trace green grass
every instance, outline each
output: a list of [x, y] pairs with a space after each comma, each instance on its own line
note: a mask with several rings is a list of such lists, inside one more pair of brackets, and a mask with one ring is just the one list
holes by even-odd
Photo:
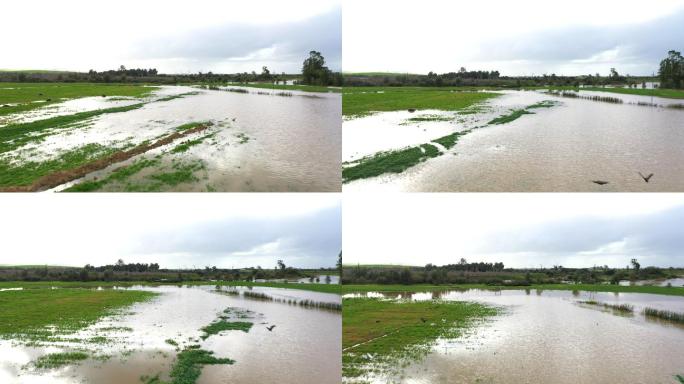
[[359, 160], [358, 164], [352, 166], [344, 167], [342, 171], [343, 182], [347, 182], [359, 179], [374, 177], [387, 173], [400, 173], [428, 159], [439, 156], [441, 153], [434, 145], [428, 144], [424, 144], [419, 146], [406, 148], [401, 150], [381, 152], [369, 157]]
[[348, 378], [359, 377], [371, 372], [384, 374], [391, 373], [405, 364], [418, 360], [429, 352], [431, 345], [439, 338], [458, 338], [478, 321], [497, 314], [497, 309], [476, 303], [450, 301], [396, 301], [362, 298], [349, 298], [343, 300], [342, 334], [343, 354], [343, 377]]
[[38, 179], [52, 173], [72, 169], [90, 162], [104, 157], [116, 152], [120, 148], [108, 147], [96, 143], [92, 143], [61, 153], [57, 157], [43, 161], [26, 161], [15, 164], [6, 159], [0, 159], [0, 187], [28, 186]]
[[99, 190], [109, 183], [115, 181], [122, 182], [141, 171], [143, 169], [154, 166], [159, 164], [159, 159], [149, 159], [141, 158], [130, 165], [118, 168], [105, 178], [99, 180], [87, 181], [77, 184], [64, 190], [64, 192], [90, 192]]
[[464, 89], [452, 88], [390, 87], [353, 87], [344, 89], [343, 98], [343, 115], [349, 117], [363, 116], [375, 112], [383, 112], [413, 109], [420, 110], [426, 110], [430, 109], [450, 111], [458, 111], [500, 95], [493, 93], [468, 91]]
[[[20, 112], [25, 112], [33, 109], [40, 108], [53, 103], [63, 102], [62, 98], [71, 99], [86, 97], [107, 95], [106, 96], [134, 97], [138, 98], [147, 96], [158, 88], [156, 87], [144, 87], [140, 85], [122, 84], [64, 83], [0, 83], [0, 88], [16, 88], [14, 89], [4, 89], [0, 90], [0, 115], [3, 115]], [[51, 98], [51, 102], [35, 103], [33, 101], [44, 101]], [[1, 107], [6, 104], [19, 104], [19, 105], [8, 107]]]
[[109, 315], [120, 309], [135, 303], [151, 299], [157, 295], [152, 292], [121, 290], [61, 289], [29, 289], [18, 291], [8, 291], [0, 292], [0, 337], [25, 337], [31, 339], [36, 338], [40, 339], [53, 334], [45, 328], [52, 325], [60, 332], [73, 332], [81, 329], [95, 322], [104, 316]]
[[50, 369], [72, 364], [76, 362], [85, 360], [89, 357], [87, 353], [81, 352], [64, 352], [62, 353], [53, 353], [39, 357], [34, 363], [35, 367], [41, 369]]
[[443, 146], [447, 149], [450, 149], [455, 146], [460, 138], [461, 137], [471, 132], [469, 130], [467, 131], [456, 132], [438, 139], [432, 141], [435, 143], [437, 143]]
[[684, 323], [684, 313], [664, 310], [660, 310], [648, 307], [643, 310], [646, 317], [656, 318], [673, 322], [680, 323]]
[[173, 366], [170, 375], [171, 379], [171, 384], [194, 384], [199, 378], [201, 374], [201, 369], [203, 365], [233, 364], [235, 361], [227, 358], [217, 358], [213, 356], [213, 352], [199, 349], [199, 345], [185, 349], [177, 355], [177, 359]]
[[684, 287], [637, 286], [630, 286], [591, 284], [539, 284], [527, 286], [492, 286], [484, 284], [439, 285], [415, 284], [417, 285], [392, 285], [368, 284], [366, 285], [342, 285], [341, 293], [368, 292], [420, 292], [475, 289], [503, 290], [524, 290], [528, 289], [551, 290], [574, 291], [599, 292], [641, 293], [676, 296], [684, 296]]
[[199, 180], [194, 174], [195, 172], [204, 168], [203, 163], [199, 162], [184, 164], [176, 163], [174, 171], [155, 174], [149, 176], [149, 178], [170, 186], [176, 186], [183, 183], [191, 183]]
[[0, 153], [4, 153], [22, 146], [30, 142], [38, 142], [48, 135], [56, 133], [53, 130], [70, 128], [76, 124], [84, 121], [104, 114], [125, 112], [141, 108], [145, 103], [141, 103], [123, 107], [118, 107], [82, 112], [74, 114], [54, 117], [50, 118], [26, 123], [10, 124], [0, 129]]
[[201, 337], [204, 340], [211, 336], [227, 330], [237, 330], [242, 331], [246, 333], [252, 328], [253, 324], [252, 322], [239, 321], [231, 322], [223, 320], [219, 320], [206, 326], [201, 329], [204, 333]]
[[492, 125], [496, 125], [505, 124], [516, 120], [524, 115], [530, 114], [534, 114], [533, 109], [550, 108], [556, 105], [557, 103], [549, 100], [545, 100], [534, 104], [526, 107], [526, 108], [515, 110], [513, 110], [508, 114], [500, 116], [492, 120], [487, 124]]
[[212, 133], [203, 136], [196, 139], [185, 141], [181, 143], [174, 147], [171, 151], [171, 153], [182, 153], [186, 152], [192, 147], [200, 144], [205, 140], [214, 136], [215, 134], [216, 133]]
[[599, 302], [595, 300], [588, 300], [586, 301], [579, 301], [579, 303], [587, 305], [596, 306], [621, 312], [632, 313], [634, 312], [634, 306], [627, 304], [614, 304]]
[[[1, 281], [0, 288], [23, 288], [27, 290], [41, 289], [54, 287], [63, 288], [95, 288], [100, 287], [107, 288], [116, 287], [149, 286], [180, 285], [177, 283], [159, 283], [140, 281], [113, 281], [105, 282], [101, 281], [79, 282], [47, 281], [34, 282], [16, 281]], [[181, 285], [194, 286], [207, 285], [256, 287], [265, 287], [291, 289], [327, 293], [340, 294], [342, 286], [337, 284], [314, 284], [286, 283], [259, 283], [243, 281], [221, 281], [217, 282], [199, 281], [184, 281]], [[0, 291], [0, 296], [4, 293]]]

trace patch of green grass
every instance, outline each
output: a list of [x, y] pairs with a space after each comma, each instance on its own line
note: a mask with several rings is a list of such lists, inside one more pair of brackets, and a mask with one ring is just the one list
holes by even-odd
[[359, 179], [374, 177], [387, 173], [400, 173], [411, 167], [428, 159], [439, 156], [441, 152], [434, 145], [428, 144], [417, 146], [395, 151], [381, 152], [370, 157], [359, 160], [358, 164], [343, 168], [342, 173], [343, 181], [347, 182]]
[[194, 174], [195, 172], [205, 168], [202, 162], [195, 162], [191, 163], [176, 163], [174, 166], [174, 171], [150, 175], [149, 178], [171, 186], [176, 186], [183, 183], [188, 183], [195, 182], [199, 180]]
[[446, 149], [450, 149], [455, 146], [458, 141], [460, 137], [470, 133], [469, 129], [468, 131], [456, 132], [438, 139], [432, 141], [439, 144], [445, 147]]
[[199, 349], [199, 346], [192, 346], [179, 353], [170, 373], [171, 380], [171, 384], [195, 384], [201, 374], [202, 366], [206, 365], [227, 364], [233, 364], [235, 361], [227, 358], [218, 358], [213, 356], [213, 352]]
[[205, 140], [214, 136], [215, 132], [210, 134], [206, 135], [196, 139], [186, 141], [179, 144], [171, 150], [171, 153], [182, 153], [186, 152], [192, 147], [200, 144]]
[[[144, 87], [140, 85], [124, 84], [103, 84], [81, 83], [2, 83], [1, 87], [14, 89], [1, 89], [0, 94], [0, 106], [7, 104], [19, 104], [8, 107], [0, 107], [0, 115], [4, 115], [28, 111], [63, 101], [62, 99], [71, 99], [104, 95], [108, 96], [143, 97], [158, 89], [158, 87]], [[35, 101], [46, 101], [39, 103]]]
[[[15, 338], [42, 339], [49, 336], [53, 336], [57, 333], [68, 333], [77, 331], [116, 311], [138, 302], [149, 300], [158, 294], [144, 291], [114, 290], [66, 289], [29, 289], [17, 291], [8, 291], [0, 292], [0, 337]], [[55, 327], [54, 331], [47, 327]]]
[[407, 87], [353, 87], [344, 89], [343, 98], [343, 115], [347, 117], [354, 117], [363, 116], [375, 112], [382, 112], [406, 110], [410, 109], [423, 110], [433, 109], [437, 110], [456, 111], [467, 108], [499, 95], [495, 93], [476, 92], [455, 88]]
[[201, 92], [193, 91], [195, 92], [190, 92], [174, 95], [172, 95], [160, 98], [154, 101], [157, 102], [164, 102], [173, 100], [190, 96], [198, 95]]
[[165, 342], [166, 343], [173, 346], [178, 346], [178, 344], [175, 340], [171, 339], [166, 339]]
[[369, 373], [393, 373], [407, 363], [421, 359], [427, 353], [438, 338], [458, 338], [478, 321], [497, 314], [498, 310], [478, 303], [447, 301], [395, 301], [365, 298], [348, 298], [343, 300], [343, 329], [342, 333], [343, 355], [343, 377], [348, 378], [359, 377]]
[[4, 153], [22, 146], [31, 142], [39, 142], [49, 135], [54, 134], [54, 130], [70, 128], [75, 124], [104, 114], [125, 112], [141, 108], [145, 103], [141, 103], [128, 106], [102, 109], [55, 117], [26, 123], [10, 124], [0, 129], [0, 153]]
[[87, 353], [81, 352], [65, 352], [61, 353], [54, 353], [42, 356], [37, 359], [34, 363], [35, 367], [41, 369], [50, 369], [72, 364], [81, 361], [85, 360], [89, 357]]
[[200, 337], [204, 340], [211, 336], [227, 330], [237, 330], [242, 331], [246, 333], [250, 330], [254, 323], [248, 322], [241, 321], [231, 322], [223, 320], [222, 319], [200, 329], [205, 333]]
[[492, 125], [496, 125], [505, 124], [516, 120], [524, 115], [530, 114], [534, 114], [534, 112], [530, 111], [531, 109], [548, 108], [555, 106], [556, 104], [554, 101], [545, 100], [540, 102], [526, 107], [522, 109], [512, 110], [509, 114], [500, 116], [490, 121], [488, 124]]
[[90, 192], [99, 190], [112, 181], [118, 181], [122, 182], [146, 168], [158, 165], [160, 161], [157, 159], [150, 159], [142, 158], [127, 166], [118, 168], [105, 178], [99, 180], [87, 181], [77, 184], [64, 190], [66, 192]]
[[601, 307], [621, 312], [632, 313], [634, 312], [634, 306], [627, 304], [613, 304], [601, 302], [594, 300], [588, 300], [586, 301], [578, 301], [578, 303], [588, 305]]
[[0, 159], [0, 187], [21, 186], [31, 185], [35, 181], [44, 176], [55, 172], [67, 170], [80, 166], [111, 154], [120, 149], [112, 147], [108, 147], [95, 143], [90, 143], [72, 150], [67, 151], [52, 159], [43, 161], [28, 161], [15, 164], [6, 159]]
[[183, 132], [188, 130], [193, 129], [199, 126], [206, 125], [211, 125], [211, 122], [205, 121], [201, 121], [203, 122], [192, 122], [184, 124], [175, 128], [176, 132]]

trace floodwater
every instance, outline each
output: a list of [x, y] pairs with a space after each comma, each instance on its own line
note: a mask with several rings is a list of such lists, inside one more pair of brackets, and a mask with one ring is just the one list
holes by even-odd
[[[411, 364], [397, 377], [370, 377], [370, 383], [504, 383], [508, 384], [537, 383], [653, 383], [676, 383], [674, 376], [684, 372], [684, 366], [681, 353], [684, 348], [684, 328], [680, 325], [647, 319], [640, 312], [646, 307], [684, 312], [684, 301], [683, 297], [625, 293], [591, 293], [587, 292], [518, 290], [496, 291], [470, 290], [402, 295], [418, 300], [441, 298], [442, 300], [475, 301], [503, 308], [503, 314], [496, 316], [475, 329], [463, 338], [455, 340], [439, 340], [424, 360]], [[577, 302], [585, 300], [594, 300], [607, 303], [625, 303], [634, 305], [634, 314], [629, 316]]]
[[[341, 368], [341, 314], [336, 312], [248, 298], [241, 294], [237, 295], [215, 292], [215, 287], [166, 287], [136, 287], [130, 288], [160, 292], [161, 296], [150, 302], [136, 304], [126, 309], [124, 314], [107, 318], [79, 333], [77, 337], [105, 336], [110, 342], [104, 344], [54, 343], [46, 347], [29, 347], [10, 340], [0, 341], [0, 383], [55, 383], [59, 384], [88, 383], [108, 384], [140, 382], [140, 376], [152, 377], [158, 375], [166, 380], [176, 354], [175, 347], [164, 341], [171, 338], [182, 347], [197, 344], [203, 349], [213, 351], [215, 356], [233, 359], [235, 363], [231, 365], [204, 366], [198, 383], [339, 383]], [[93, 355], [111, 357], [103, 361], [89, 359], [80, 364], [49, 370], [37, 370], [26, 364], [47, 353], [62, 352], [66, 346], [94, 350]], [[254, 324], [249, 332], [225, 331], [202, 340], [200, 329], [214, 321], [228, 307], [253, 312], [248, 319], [238, 318], [237, 321], [250, 321]], [[262, 292], [275, 298], [340, 303], [339, 295], [296, 290], [254, 287], [253, 292]], [[243, 292], [249, 288], [237, 287], [238, 292]], [[236, 291], [224, 286], [223, 291]], [[265, 327], [275, 325], [271, 332]]]
[[[286, 92], [291, 96], [277, 96], [282, 92], [245, 88], [247, 93], [200, 89], [191, 87], [161, 87], [142, 108], [128, 112], [104, 114], [87, 121], [84, 125], [56, 132], [41, 142], [30, 144], [3, 155], [15, 162], [46, 160], [52, 159], [68, 151], [90, 144], [99, 144], [121, 149], [147, 142], [153, 142], [174, 132], [176, 127], [191, 122], [213, 122], [212, 128], [88, 175], [75, 183], [106, 178], [113, 170], [141, 159], [159, 158], [160, 165], [134, 175], [127, 183], [140, 186], [136, 190], [145, 190], [145, 183], [150, 184], [154, 174], [174, 169], [179, 163], [195, 166], [194, 181], [162, 186], [162, 190], [179, 191], [311, 191], [324, 192], [341, 190], [341, 96], [337, 94], [316, 94], [296, 91]], [[86, 97], [32, 112], [26, 119], [43, 118], [80, 111], [131, 104], [137, 101], [109, 101]], [[181, 153], [171, 152], [181, 141], [201, 139], [200, 143]], [[186, 94], [191, 92], [198, 93], [167, 101], [159, 101], [160, 96]], [[104, 191], [122, 191], [124, 186], [114, 183], [103, 186]], [[70, 183], [54, 188], [58, 191], [75, 184]]]
[[[524, 116], [510, 123], [479, 128], [462, 137], [457, 145], [443, 155], [426, 161], [399, 174], [389, 174], [345, 184], [344, 190], [383, 190], [440, 192], [457, 191], [476, 192], [499, 191], [522, 192], [553, 192], [641, 191], [666, 192], [684, 191], [684, 110], [665, 107], [672, 104], [682, 104], [683, 101], [632, 95], [579, 91], [580, 96], [605, 96], [623, 99], [623, 105], [582, 99], [565, 98], [532, 91], [511, 91], [487, 102], [487, 111], [467, 122], [437, 123], [442, 128], [426, 139], [438, 138], [443, 132], [445, 124], [451, 124], [453, 132], [481, 126], [493, 118], [544, 100], [556, 100], [559, 104], [551, 108], [534, 109], [535, 114]], [[373, 141], [382, 141], [385, 133], [376, 134], [373, 128], [377, 120], [393, 120], [383, 114], [344, 122], [344, 152], [347, 160], [357, 153], [363, 154], [370, 145], [362, 142], [362, 135], [356, 134], [362, 126], [367, 128], [367, 139]], [[414, 134], [419, 135], [426, 126], [414, 124]], [[639, 172], [646, 176], [654, 174], [648, 183], [641, 178]], [[655, 104], [659, 107], [637, 105], [638, 102]], [[352, 132], [348, 141], [346, 132], [349, 125]], [[606, 185], [597, 185], [592, 181], [607, 181]], [[398, 149], [409, 142], [399, 144], [393, 149]], [[377, 144], [378, 149], [391, 149]], [[403, 126], [399, 132], [409, 129]]]

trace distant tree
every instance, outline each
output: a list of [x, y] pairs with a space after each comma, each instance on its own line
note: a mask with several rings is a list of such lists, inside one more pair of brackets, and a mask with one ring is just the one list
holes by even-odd
[[640, 269], [640, 263], [636, 260], [638, 259], [634, 258], [632, 259], [631, 259], [630, 263], [634, 270], [638, 273]]
[[325, 64], [325, 60], [319, 51], [310, 51], [308, 58], [304, 60], [302, 68], [302, 83], [309, 85], [332, 85], [336, 82], [335, 77], [330, 69]]
[[286, 267], [285, 262], [284, 264], [283, 260], [278, 260], [277, 263], [277, 269], [284, 270]]
[[341, 281], [343, 268], [342, 259], [342, 251], [340, 251], [338, 256], [338, 260], [337, 261], [336, 266], [338, 270], [340, 278], [340, 283]]
[[682, 57], [681, 53], [677, 51], [672, 50], [668, 52], [668, 57], [661, 61], [660, 65], [659, 74], [661, 85], [660, 83], [661, 88], [667, 88], [680, 89], [684, 88], [684, 57]]

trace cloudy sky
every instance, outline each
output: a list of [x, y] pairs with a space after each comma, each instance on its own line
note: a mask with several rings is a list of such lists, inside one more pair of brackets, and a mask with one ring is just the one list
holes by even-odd
[[507, 267], [531, 267], [561, 265], [568, 267], [590, 267], [594, 265], [626, 266], [632, 258], [637, 258], [644, 267], [650, 265], [684, 267], [684, 196], [664, 194], [656, 195], [632, 194], [418, 194], [369, 195], [359, 196], [351, 195], [345, 196], [343, 209], [344, 263], [419, 265], [430, 263], [440, 265], [458, 262], [462, 256], [470, 261], [504, 262]]
[[318, 50], [325, 56], [331, 69], [341, 70], [341, 0], [262, 0], [258, 1], [238, 0], [195, 0], [190, 2], [177, 0], [120, 0], [114, 3], [95, 6], [88, 0], [51, 1], [47, 0], [9, 0], [2, 3], [2, 22], [0, 26], [2, 41], [1, 69], [104, 70], [118, 68], [120, 64], [130, 68], [155, 68], [164, 73], [192, 73], [201, 72], [227, 73], [259, 71], [264, 64], [274, 72], [298, 73], [309, 51]]
[[44, 194], [40, 195], [7, 195], [0, 199], [0, 208], [3, 218], [0, 222], [0, 264], [41, 264], [74, 266], [111, 264], [121, 257], [125, 262], [158, 263], [163, 267], [182, 268], [213, 266], [226, 268], [257, 266], [272, 268], [280, 258], [288, 265], [299, 267], [334, 267], [341, 245], [341, 207], [338, 195], [323, 194], [204, 194], [200, 198], [193, 194], [153, 194], [149, 195], [127, 194], [67, 195]]
[[684, 0], [659, 0], [646, 3], [640, 0], [605, 1], [579, 0], [564, 2], [551, 2], [544, 0], [528, 0], [506, 1], [495, 0], [457, 1], [423, 0], [419, 2], [384, 0], [346, 0], [344, 4], [343, 35], [343, 71], [348, 72], [379, 71], [420, 73], [457, 71], [462, 65], [468, 69], [498, 70], [505, 75], [558, 74], [573, 75], [593, 73], [608, 74], [611, 67], [615, 67], [621, 73], [636, 75], [649, 75], [656, 71], [660, 62], [671, 49], [684, 50]]

